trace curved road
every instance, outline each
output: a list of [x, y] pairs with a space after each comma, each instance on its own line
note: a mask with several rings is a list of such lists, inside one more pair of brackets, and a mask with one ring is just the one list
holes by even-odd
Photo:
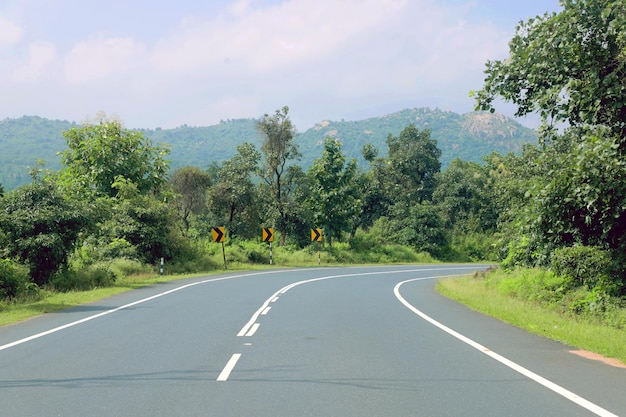
[[224, 274], [157, 285], [116, 296], [106, 300], [0, 328], [0, 415], [15, 416], [400, 416], [604, 416], [626, 415], [626, 370], [573, 355], [569, 347], [528, 334], [520, 330], [474, 312], [438, 295], [433, 289], [437, 277], [465, 274], [484, 267], [477, 265], [444, 265], [298, 269]]

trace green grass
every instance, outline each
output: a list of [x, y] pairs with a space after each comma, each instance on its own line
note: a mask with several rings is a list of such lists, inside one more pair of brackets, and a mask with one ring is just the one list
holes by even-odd
[[[488, 279], [479, 276], [440, 280], [436, 289], [443, 295], [466, 305], [472, 309], [494, 317], [535, 334], [549, 338], [579, 349], [586, 350], [626, 363], [626, 333], [620, 324], [616, 325], [614, 320], [604, 320], [599, 317], [576, 316], [563, 310], [557, 302], [532, 301], [527, 298], [519, 298], [519, 288], [511, 291], [511, 288], [524, 279], [511, 274], [507, 276], [500, 271]], [[613, 313], [625, 317], [626, 312], [622, 310]]]

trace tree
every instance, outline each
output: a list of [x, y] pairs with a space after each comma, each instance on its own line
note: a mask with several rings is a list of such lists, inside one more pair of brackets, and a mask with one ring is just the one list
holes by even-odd
[[387, 173], [391, 185], [390, 189], [395, 203], [401, 203], [408, 207], [418, 203], [430, 200], [436, 185], [435, 175], [440, 169], [441, 165], [439, 161], [442, 152], [437, 146], [437, 141], [430, 138], [431, 131], [427, 129], [420, 131], [412, 124], [401, 131], [397, 138], [390, 134], [387, 139], [388, 150], [388, 168]]
[[150, 194], [145, 195], [140, 192], [136, 184], [125, 178], [120, 176], [113, 185], [117, 195], [106, 200], [110, 203], [110, 215], [100, 223], [95, 238], [101, 246], [122, 240], [131, 244], [138, 259], [147, 263], [156, 263], [162, 257], [168, 260], [173, 259], [179, 252], [178, 238], [179, 234], [175, 226], [176, 222], [174, 210], [164, 200]]
[[[218, 172], [216, 182], [210, 190], [208, 197], [208, 205], [213, 213], [215, 213], [226, 222], [231, 236], [238, 235], [251, 238], [251, 231], [259, 227], [256, 199], [256, 188], [252, 180], [252, 176], [258, 169], [260, 154], [252, 144], [245, 143], [237, 147], [237, 154], [229, 160], [224, 162]], [[250, 222], [257, 223], [252, 228]]]
[[446, 170], [437, 174], [437, 185], [433, 195], [433, 202], [437, 204], [443, 216], [445, 227], [450, 230], [457, 230], [462, 233], [473, 232], [482, 232], [495, 229], [497, 214], [489, 185], [488, 173], [485, 167], [475, 163], [455, 159]]
[[188, 166], [179, 169], [174, 172], [170, 180], [175, 193], [177, 194], [176, 203], [179, 216], [183, 222], [184, 233], [188, 234], [190, 226], [190, 216], [193, 214], [198, 215], [206, 210], [206, 194], [211, 184], [212, 180], [211, 175], [197, 167]]
[[81, 127], [75, 127], [63, 133], [69, 149], [62, 153], [62, 160], [65, 167], [65, 176], [71, 181], [78, 181], [81, 186], [92, 190], [101, 195], [114, 196], [117, 191], [113, 186], [119, 176], [123, 177], [136, 184], [139, 192], [143, 194], [157, 189], [167, 181], [168, 162], [164, 157], [170, 152], [164, 145], [154, 146], [150, 139], [144, 137], [141, 132], [125, 129], [119, 121], [110, 121], [102, 120], [97, 124], [87, 124]]
[[333, 138], [326, 138], [324, 145], [324, 149], [322, 157], [315, 160], [309, 171], [309, 175], [312, 179], [312, 192], [309, 203], [313, 208], [314, 218], [316, 226], [322, 227], [331, 244], [333, 238], [340, 238], [342, 232], [350, 230], [351, 221], [358, 211], [359, 207], [359, 202], [357, 185], [354, 180], [357, 172], [357, 162], [353, 159], [346, 164], [346, 158], [341, 152], [341, 144]]
[[52, 275], [67, 264], [68, 257], [78, 241], [79, 233], [93, 222], [82, 202], [68, 199], [59, 189], [54, 179], [49, 176], [40, 178], [38, 173], [33, 173], [33, 182], [10, 192], [0, 200], [0, 229], [6, 235], [4, 239], [8, 257], [14, 257], [26, 263], [29, 267], [31, 279], [40, 286], [48, 283]]
[[289, 172], [287, 163], [292, 160], [298, 160], [301, 156], [294, 141], [295, 129], [288, 115], [289, 108], [285, 106], [280, 110], [276, 110], [273, 116], [267, 114], [258, 122], [257, 126], [264, 136], [261, 150], [264, 156], [264, 163], [261, 174], [264, 181], [268, 186], [272, 197], [272, 207], [276, 224], [275, 226], [281, 233], [281, 244], [285, 243], [285, 232], [288, 227], [288, 213], [286, 209], [288, 205], [289, 187], [291, 178], [284, 175]]
[[517, 106], [516, 116], [522, 116], [538, 111], [545, 124], [564, 122], [571, 126], [598, 125], [606, 126], [620, 139], [621, 152], [626, 151], [626, 59], [626, 3], [622, 0], [561, 0], [562, 11], [533, 18], [519, 24], [514, 37], [509, 43], [510, 55], [506, 60], [487, 61], [484, 87], [475, 93], [477, 109], [494, 111], [493, 102], [496, 96], [512, 102]]

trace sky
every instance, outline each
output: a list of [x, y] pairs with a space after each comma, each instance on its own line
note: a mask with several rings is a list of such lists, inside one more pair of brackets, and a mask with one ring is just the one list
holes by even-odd
[[[290, 118], [300, 132], [324, 120], [358, 120], [416, 107], [430, 107], [462, 113], [473, 111], [474, 103], [468, 91], [481, 89], [486, 60], [503, 59], [508, 55], [508, 44], [519, 21], [561, 9], [556, 0], [97, 0], [0, 0], [0, 119], [31, 115], [83, 123], [103, 113], [123, 121], [127, 128], [172, 128], [180, 126], [210, 126], [229, 119], [258, 118], [288, 105]], [[510, 117], [514, 111], [511, 105], [502, 105], [496, 109]], [[518, 121], [531, 126], [537, 123], [532, 118]]]

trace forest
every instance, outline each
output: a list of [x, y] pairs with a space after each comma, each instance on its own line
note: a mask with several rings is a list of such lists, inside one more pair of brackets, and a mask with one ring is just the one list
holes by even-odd
[[62, 167], [56, 171], [34, 166], [30, 183], [0, 194], [0, 298], [11, 299], [38, 288], [72, 289], [106, 285], [116, 279], [115, 265], [156, 266], [163, 257], [172, 273], [204, 271], [222, 267], [208, 256], [212, 227], [225, 226], [228, 245], [244, 247], [246, 262], [266, 263], [266, 256], [261, 254], [261, 227], [273, 227], [279, 246], [296, 250], [311, 247], [311, 228], [322, 228], [324, 250], [340, 247], [373, 254], [383, 245], [397, 245], [442, 261], [493, 261], [505, 268], [544, 268], [561, 278], [548, 283], [551, 298], [576, 293], [570, 305], [582, 312], [624, 305], [626, 269], [626, 3], [622, 0], [565, 0], [561, 12], [539, 16], [520, 23], [510, 43], [510, 57], [487, 62], [483, 88], [472, 93], [478, 110], [493, 112], [496, 98], [515, 104], [518, 117], [537, 112], [542, 120], [538, 143], [525, 145], [520, 153], [492, 153], [479, 162], [455, 159], [442, 169], [440, 148], [430, 129], [407, 125], [400, 133], [387, 135], [384, 150], [366, 142], [360, 152], [368, 167], [360, 169], [355, 158], [347, 158], [339, 140], [330, 136], [323, 141], [323, 153], [305, 170], [300, 163], [302, 156], [287, 106], [265, 115], [255, 124], [262, 139], [260, 148], [249, 142], [241, 143], [231, 158], [205, 168], [186, 166], [170, 171], [168, 146], [154, 143], [143, 132], [126, 129], [121, 122], [104, 118], [66, 130], [63, 135], [68, 147], [62, 154]]

